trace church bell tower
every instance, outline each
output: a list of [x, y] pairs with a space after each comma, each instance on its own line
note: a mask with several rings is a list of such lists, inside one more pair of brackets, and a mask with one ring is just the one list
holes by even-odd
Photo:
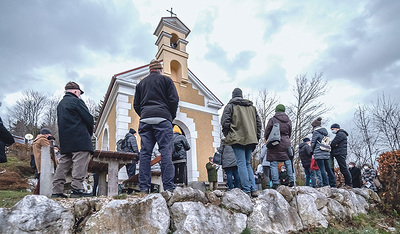
[[174, 82], [182, 86], [186, 86], [188, 82], [188, 66], [187, 62], [188, 58], [188, 54], [186, 51], [186, 45], [189, 43], [186, 39], [190, 32], [190, 30], [176, 17], [162, 17], [154, 33], [158, 38], [155, 44], [158, 46], [158, 51], [156, 55], [156, 60], [163, 60], [164, 74], [171, 77]]

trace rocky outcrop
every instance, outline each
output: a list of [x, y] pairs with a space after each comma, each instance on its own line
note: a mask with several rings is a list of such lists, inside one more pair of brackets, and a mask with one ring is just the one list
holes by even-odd
[[296, 232], [313, 227], [327, 227], [329, 223], [339, 219], [349, 219], [354, 215], [366, 213], [375, 203], [380, 202], [378, 195], [371, 190], [361, 189], [346, 190], [326, 187], [315, 189], [308, 187], [301, 187], [291, 188], [282, 186], [275, 190], [269, 189], [261, 191], [258, 198], [251, 198], [239, 189], [234, 189], [228, 192], [216, 191], [205, 193], [199, 190], [191, 188], [177, 188], [174, 193], [164, 192], [160, 194], [138, 195], [133, 195], [121, 200], [115, 200], [109, 197], [102, 197], [71, 199], [59, 199], [53, 200], [43, 196], [27, 196], [10, 209], [0, 209], [0, 233], [171, 233], [242, 233], [246, 228], [252, 233], [281, 233]]

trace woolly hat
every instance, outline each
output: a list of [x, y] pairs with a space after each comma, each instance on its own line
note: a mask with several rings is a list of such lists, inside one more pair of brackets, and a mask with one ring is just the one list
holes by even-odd
[[43, 135], [47, 134], [51, 134], [51, 131], [47, 128], [42, 128], [39, 133]]
[[303, 142], [309, 142], [310, 140], [310, 138], [305, 138], [304, 137]]
[[276, 112], [285, 112], [285, 106], [282, 104], [280, 104], [276, 106], [275, 111]]
[[176, 133], [182, 134], [181, 130], [176, 124], [173, 128], [173, 132]]
[[209, 157], [209, 161], [212, 161], [210, 160], [214, 158], [213, 157]]
[[134, 134], [137, 132], [132, 128], [130, 128], [129, 133]]
[[311, 123], [312, 127], [317, 127], [322, 125], [322, 119], [323, 118], [319, 117]]
[[335, 123], [331, 125], [331, 128], [335, 128], [340, 129], [340, 125], [336, 123]]
[[243, 98], [241, 97], [243, 97], [242, 90], [239, 88], [235, 88], [232, 92], [232, 98], [239, 97]]
[[149, 68], [149, 70], [157, 69], [161, 69], [163, 68], [160, 62], [156, 60], [153, 59], [150, 63]]

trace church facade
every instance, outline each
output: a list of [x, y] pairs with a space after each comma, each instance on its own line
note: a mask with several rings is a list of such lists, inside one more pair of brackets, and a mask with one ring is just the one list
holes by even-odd
[[[162, 17], [154, 33], [157, 38], [156, 43], [158, 50], [155, 58], [163, 63], [164, 75], [169, 76], [174, 81], [180, 100], [176, 119], [172, 122], [181, 128], [189, 143], [191, 148], [187, 153], [187, 176], [188, 182], [195, 181], [207, 181], [207, 173], [205, 166], [209, 157], [213, 155], [216, 149], [220, 144], [220, 128], [218, 111], [222, 108], [223, 104], [188, 68], [188, 54], [185, 49], [188, 43], [186, 39], [191, 31], [176, 17]], [[136, 85], [145, 77], [149, 74], [149, 64], [119, 73], [113, 76], [109, 85], [96, 127], [95, 132], [97, 150], [103, 150], [116, 151], [116, 141], [123, 138], [130, 128], [138, 130], [139, 121], [139, 117], [133, 109], [133, 101]], [[138, 136], [138, 145], [140, 149], [140, 136]], [[120, 177], [124, 177], [124, 173], [120, 173]]]

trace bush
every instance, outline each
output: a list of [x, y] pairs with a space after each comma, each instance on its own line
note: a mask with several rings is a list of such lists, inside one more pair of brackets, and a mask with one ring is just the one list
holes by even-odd
[[398, 214], [400, 211], [400, 154], [400, 150], [396, 150], [398, 151], [394, 151], [383, 153], [378, 157], [378, 172], [380, 180], [384, 188], [380, 192], [380, 196], [384, 203], [384, 207], [387, 211], [392, 212], [396, 210]]

